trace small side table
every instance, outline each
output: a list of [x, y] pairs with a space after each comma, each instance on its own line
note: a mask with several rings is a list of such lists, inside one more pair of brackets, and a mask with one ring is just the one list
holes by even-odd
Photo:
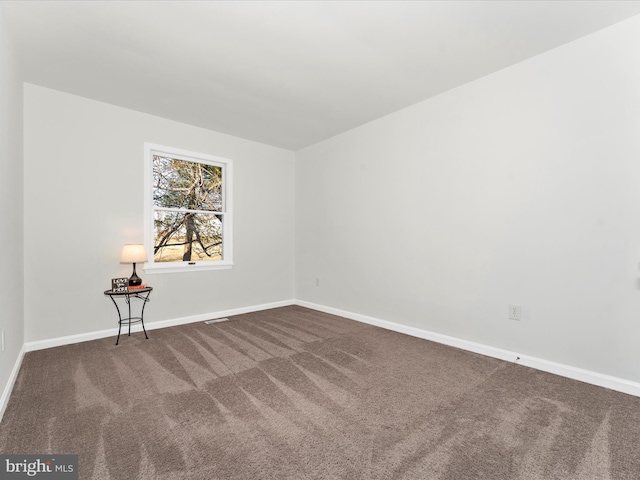
[[[111, 290], [107, 290], [103, 293], [110, 298], [117, 309], [119, 320], [119, 327], [118, 336], [115, 344], [118, 345], [122, 324], [128, 324], [128, 337], [131, 333], [131, 324], [141, 323], [146, 339], [149, 338], [145, 329], [143, 317], [146, 304], [149, 300], [150, 293], [154, 288], [147, 286], [143, 288], [131, 289], [121, 292], [115, 292]], [[139, 317], [132, 317], [131, 312], [131, 300], [135, 298], [139, 299], [143, 301], [141, 312]], [[115, 298], [124, 298], [128, 308], [128, 317], [123, 318]]]

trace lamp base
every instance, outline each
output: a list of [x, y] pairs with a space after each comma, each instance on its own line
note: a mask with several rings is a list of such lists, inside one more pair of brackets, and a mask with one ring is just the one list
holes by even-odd
[[136, 270], [136, 265], [137, 264], [133, 263], [133, 271], [132, 275], [129, 279], [129, 286], [140, 286], [142, 283], [142, 279], [137, 275]]

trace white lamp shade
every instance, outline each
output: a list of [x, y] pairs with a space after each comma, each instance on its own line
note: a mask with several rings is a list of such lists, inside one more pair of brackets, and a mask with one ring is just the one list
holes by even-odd
[[120, 263], [123, 264], [140, 263], [148, 261], [148, 259], [143, 245], [139, 244], [125, 244], [123, 248]]

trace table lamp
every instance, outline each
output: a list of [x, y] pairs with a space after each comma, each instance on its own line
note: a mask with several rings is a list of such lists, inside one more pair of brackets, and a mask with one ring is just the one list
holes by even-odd
[[129, 279], [129, 286], [138, 286], [142, 284], [141, 278], [137, 276], [136, 269], [136, 263], [149, 261], [148, 260], [143, 244], [125, 244], [123, 248], [120, 263], [123, 264], [133, 263], [133, 271], [132, 275]]

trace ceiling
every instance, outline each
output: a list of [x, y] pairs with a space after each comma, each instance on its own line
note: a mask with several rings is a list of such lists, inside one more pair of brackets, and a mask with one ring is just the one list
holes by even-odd
[[640, 13], [640, 1], [497, 1], [26, 1], [0, 1], [25, 81], [43, 86], [291, 150], [297, 150], [523, 60]]

